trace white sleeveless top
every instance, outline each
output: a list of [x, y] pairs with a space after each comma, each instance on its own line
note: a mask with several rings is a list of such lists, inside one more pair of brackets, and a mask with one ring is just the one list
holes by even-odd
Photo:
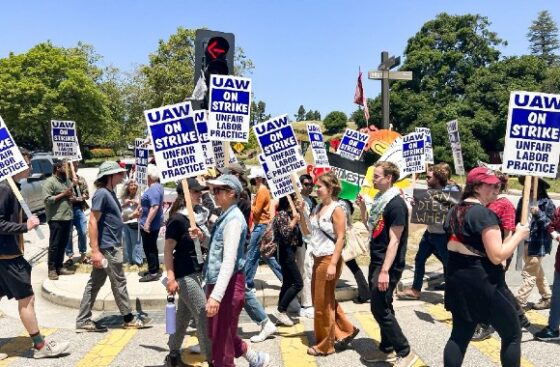
[[311, 236], [309, 244], [312, 250], [312, 254], [317, 257], [331, 255], [334, 253], [335, 247], [335, 243], [324, 234], [323, 231], [325, 232], [334, 239], [336, 239], [332, 219], [332, 215], [335, 209], [340, 205], [337, 201], [333, 201], [327, 208], [320, 218], [318, 214], [321, 205], [317, 206], [310, 220], [311, 228]]

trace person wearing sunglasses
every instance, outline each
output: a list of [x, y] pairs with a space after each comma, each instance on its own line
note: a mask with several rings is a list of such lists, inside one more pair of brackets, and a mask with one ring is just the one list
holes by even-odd
[[[213, 193], [216, 204], [222, 208], [222, 212], [213, 227], [210, 237], [208, 255], [204, 267], [203, 276], [206, 287], [206, 310], [208, 318], [208, 332], [212, 345], [212, 356], [211, 365], [216, 366], [234, 366], [234, 358], [244, 356], [252, 367], [264, 367], [268, 365], [270, 357], [267, 353], [255, 351], [237, 335], [239, 316], [244, 304], [245, 295], [244, 254], [244, 245], [247, 229], [247, 223], [237, 204], [243, 189], [242, 185], [238, 178], [230, 174], [224, 174], [217, 179], [206, 181]], [[202, 231], [198, 228], [189, 230], [192, 236], [203, 237]]]

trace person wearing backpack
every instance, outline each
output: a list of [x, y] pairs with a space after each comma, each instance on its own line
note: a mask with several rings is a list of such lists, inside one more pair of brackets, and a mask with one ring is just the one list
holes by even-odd
[[336, 284], [341, 274], [344, 261], [341, 255], [344, 243], [346, 224], [346, 216], [344, 210], [337, 201], [341, 188], [339, 180], [333, 172], [327, 172], [317, 178], [317, 194], [322, 203], [315, 208], [310, 218], [311, 232], [309, 241], [314, 259], [312, 278], [312, 296], [315, 309], [314, 316], [314, 329], [316, 344], [308, 348], [307, 353], [314, 356], [326, 356], [335, 352], [335, 349], [345, 349], [358, 333], [359, 329], [353, 326], [336, 300], [335, 295]]

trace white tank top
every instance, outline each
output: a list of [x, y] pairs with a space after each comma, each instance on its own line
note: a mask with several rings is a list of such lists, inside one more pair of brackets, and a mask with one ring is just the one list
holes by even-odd
[[336, 239], [332, 219], [333, 211], [340, 205], [337, 201], [333, 201], [327, 208], [320, 218], [318, 214], [322, 206], [318, 205], [310, 220], [312, 230], [310, 242], [313, 255], [317, 257], [331, 255], [334, 253], [335, 247], [335, 243], [324, 234], [323, 231], [327, 233], [331, 238]]

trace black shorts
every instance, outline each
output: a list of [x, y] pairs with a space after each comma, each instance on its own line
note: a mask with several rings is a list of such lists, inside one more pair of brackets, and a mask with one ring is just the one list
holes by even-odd
[[22, 255], [18, 257], [13, 259], [4, 259], [0, 260], [0, 298], [6, 296], [10, 299], [15, 298], [17, 301], [28, 297], [34, 294], [31, 282], [31, 266]]

